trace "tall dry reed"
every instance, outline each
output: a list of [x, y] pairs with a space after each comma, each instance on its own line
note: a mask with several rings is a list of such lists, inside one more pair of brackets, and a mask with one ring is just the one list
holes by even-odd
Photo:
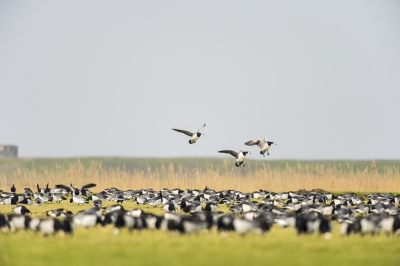
[[128, 171], [122, 168], [112, 168], [104, 169], [100, 163], [92, 162], [90, 166], [86, 168], [79, 162], [67, 168], [57, 166], [51, 169], [45, 168], [38, 170], [24, 170], [20, 169], [7, 176], [3, 174], [0, 178], [0, 189], [7, 191], [13, 182], [20, 192], [26, 187], [35, 188], [33, 184], [38, 183], [42, 188], [49, 180], [51, 188], [57, 184], [68, 184], [72, 182], [78, 186], [89, 182], [96, 183], [97, 187], [92, 191], [100, 191], [105, 188], [114, 187], [121, 189], [132, 189], [151, 188], [155, 189], [179, 187], [183, 189], [190, 188], [202, 189], [206, 186], [217, 190], [228, 189], [233, 189], [250, 192], [259, 189], [265, 189], [273, 191], [284, 191], [304, 189], [309, 190], [317, 188], [332, 191], [377, 192], [400, 192], [400, 169], [395, 167], [386, 167], [383, 173], [378, 173], [373, 166], [363, 170], [354, 171], [350, 166], [344, 167], [316, 165], [303, 165], [280, 167], [272, 169], [267, 166], [253, 170], [246, 168], [237, 168], [226, 165], [216, 168], [210, 166], [204, 169], [195, 168], [191, 169], [180, 166], [176, 167], [172, 164], [166, 166], [162, 165], [156, 168], [148, 168], [147, 171], [139, 170]]

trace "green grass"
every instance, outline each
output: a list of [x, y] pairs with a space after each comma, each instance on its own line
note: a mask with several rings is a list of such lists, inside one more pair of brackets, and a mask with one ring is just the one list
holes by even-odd
[[257, 235], [248, 235], [242, 237], [234, 233], [224, 236], [216, 232], [200, 233], [193, 235], [180, 235], [157, 231], [146, 231], [129, 233], [124, 231], [117, 235], [113, 235], [112, 228], [103, 228], [78, 229], [73, 237], [43, 237], [30, 232], [20, 232], [16, 234], [1, 235], [0, 261], [1, 265], [95, 265], [123, 264], [142, 265], [160, 265], [164, 263], [168, 265], [250, 265], [261, 264], [282, 265], [397, 265], [400, 261], [400, 255], [398, 251], [400, 247], [400, 239], [388, 238], [383, 236], [375, 237], [368, 236], [363, 238], [359, 236], [347, 238], [342, 238], [335, 233], [333, 238], [328, 240], [318, 235], [297, 236], [292, 228], [273, 228], [271, 232], [261, 236]]
[[[400, 242], [398, 238], [388, 237], [382, 234], [378, 236], [362, 236], [343, 237], [339, 235], [339, 224], [335, 223], [332, 239], [326, 239], [318, 234], [297, 236], [293, 228], [281, 228], [275, 225], [271, 231], [263, 235], [249, 234], [243, 237], [235, 233], [224, 234], [214, 231], [185, 235], [170, 232], [145, 230], [139, 232], [135, 231], [130, 234], [126, 229], [115, 235], [112, 226], [90, 228], [86, 229], [78, 227], [72, 237], [59, 235], [47, 237], [27, 231], [0, 233], [0, 265], [80, 265], [107, 265], [111, 264], [158, 265], [165, 263], [169, 265], [252, 265], [261, 264], [284, 265], [397, 265], [400, 261]], [[47, 210], [63, 207], [75, 213], [79, 210], [87, 208], [91, 205], [78, 206], [75, 204], [71, 205], [65, 201], [59, 204], [52, 203], [39, 206], [27, 206], [32, 212], [33, 217], [43, 216]], [[162, 209], [143, 205], [139, 206], [132, 202], [124, 202], [123, 206], [127, 209], [140, 207], [147, 212], [162, 214]], [[0, 213], [11, 213], [12, 206], [0, 205]], [[225, 206], [220, 205], [220, 211], [229, 212]], [[110, 206], [113, 202], [104, 202], [104, 206]]]

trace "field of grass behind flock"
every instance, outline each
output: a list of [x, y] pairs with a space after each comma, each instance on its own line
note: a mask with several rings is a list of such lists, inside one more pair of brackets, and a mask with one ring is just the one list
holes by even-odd
[[[328, 239], [318, 235], [309, 235], [297, 236], [294, 229], [275, 226], [264, 235], [249, 234], [243, 237], [235, 233], [226, 235], [213, 231], [187, 235], [147, 230], [129, 233], [125, 229], [116, 235], [111, 226], [85, 229], [78, 227], [73, 236], [63, 236], [45, 237], [32, 232], [0, 233], [0, 265], [99, 265], [118, 264], [147, 265], [238, 265], [270, 264], [275, 265], [400, 265], [400, 239], [383, 235], [342, 237], [339, 233], [339, 225], [335, 221], [332, 238]], [[43, 187], [46, 181], [50, 181], [50, 186], [73, 183], [80, 185], [91, 182], [98, 184], [92, 191], [98, 192], [107, 187], [116, 187], [120, 189], [161, 188], [196, 188], [201, 189], [207, 186], [216, 190], [233, 189], [249, 192], [259, 189], [265, 189], [277, 192], [293, 190], [309, 190], [318, 188], [338, 193], [351, 191], [363, 194], [370, 192], [400, 192], [400, 161], [385, 162], [315, 162], [273, 162], [247, 161], [247, 167], [239, 169], [233, 166], [232, 160], [206, 161], [193, 158], [193, 162], [153, 159], [158, 161], [146, 162], [133, 167], [122, 163], [116, 158], [113, 166], [102, 162], [110, 159], [71, 159], [67, 162], [54, 160], [37, 162], [25, 164], [27, 159], [0, 160], [0, 189], [7, 191], [13, 182], [20, 191], [25, 187], [34, 189], [33, 184], [38, 183]], [[61, 207], [70, 210], [74, 213], [89, 206], [71, 205], [65, 201], [59, 204], [51, 203], [40, 206], [28, 206], [33, 217], [44, 216], [45, 211]], [[148, 212], [163, 213], [160, 207], [154, 209], [148, 206], [138, 205], [132, 202], [121, 203], [126, 209], [141, 208]], [[12, 206], [0, 204], [0, 213], [11, 213]], [[226, 206], [220, 206], [220, 211], [229, 212]], [[112, 204], [104, 201], [104, 206]]]

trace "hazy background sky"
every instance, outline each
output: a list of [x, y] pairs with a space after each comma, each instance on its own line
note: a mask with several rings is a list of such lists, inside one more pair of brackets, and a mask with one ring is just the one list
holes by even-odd
[[[257, 147], [248, 147], [243, 144], [250, 139], [267, 137], [276, 143], [266, 160], [287, 158], [302, 159], [400, 159], [400, 1], [7, 1], [1, 0], [0, 6], [0, 143], [18, 145], [20, 157], [123, 156], [145, 157], [192, 156], [211, 156], [225, 158], [230, 155], [217, 154], [220, 149], [246, 149], [252, 152], [251, 158], [263, 159]], [[195, 145], [188, 145], [189, 137], [173, 131], [171, 127], [195, 131], [205, 123], [205, 133]]]

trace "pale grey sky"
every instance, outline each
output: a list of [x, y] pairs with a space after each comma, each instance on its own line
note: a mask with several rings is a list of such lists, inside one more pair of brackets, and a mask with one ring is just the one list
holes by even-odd
[[[257, 147], [246, 147], [243, 142], [265, 136], [277, 143], [265, 159], [400, 159], [400, 1], [109, 1], [8, 1], [0, 0], [0, 143], [18, 144], [20, 157], [111, 156], [165, 157], [172, 156], [209, 156], [225, 158], [229, 155], [216, 153], [220, 149], [249, 150], [251, 159], [263, 159]], [[195, 145], [188, 145], [189, 137], [173, 131], [171, 127], [195, 131], [205, 123], [205, 133]]]

